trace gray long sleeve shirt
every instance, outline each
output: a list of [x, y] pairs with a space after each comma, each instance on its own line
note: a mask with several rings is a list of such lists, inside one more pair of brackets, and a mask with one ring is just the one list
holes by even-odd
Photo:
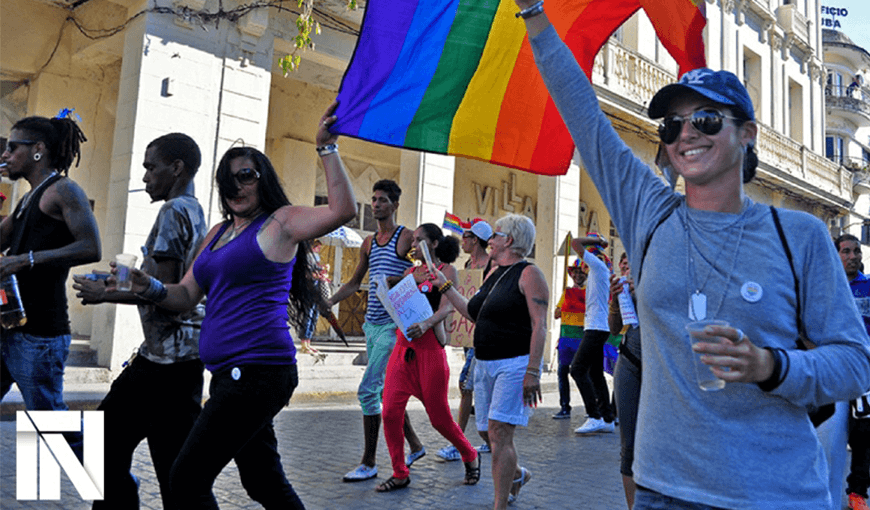
[[[620, 139], [600, 108], [592, 86], [552, 27], [531, 40], [538, 68], [582, 156], [584, 166], [594, 182], [624, 242], [636, 279], [645, 240], [654, 232], [645, 259], [637, 293], [639, 317], [643, 336], [643, 378], [635, 445], [634, 478], [638, 485], [677, 498], [721, 507], [747, 509], [818, 509], [831, 507], [824, 457], [805, 406], [852, 399], [870, 389], [870, 346], [840, 263], [824, 223], [807, 213], [779, 210], [800, 282], [800, 296], [796, 296], [792, 274], [768, 207], [746, 199], [741, 214], [718, 213], [687, 208], [684, 197], [670, 189]], [[766, 393], [755, 384], [730, 383], [720, 392], [705, 392], [697, 386], [686, 326], [690, 296], [698, 289], [707, 296], [707, 319], [722, 319], [741, 329], [756, 345], [788, 349], [788, 371], [781, 385]], [[820, 347], [811, 351], [797, 351], [796, 303], [799, 298], [808, 336]]]

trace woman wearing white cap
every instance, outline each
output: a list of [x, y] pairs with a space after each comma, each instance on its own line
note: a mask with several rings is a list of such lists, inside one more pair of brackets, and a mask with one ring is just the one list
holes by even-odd
[[[686, 195], [677, 194], [623, 143], [602, 111], [590, 83], [543, 13], [542, 2], [516, 0], [526, 24], [538, 67], [624, 243], [637, 284], [637, 311], [643, 327], [643, 377], [635, 443], [634, 476], [638, 489], [634, 508], [673, 508], [810, 509], [831, 508], [823, 456], [806, 407], [855, 398], [870, 388], [870, 347], [824, 223], [806, 213], [772, 209], [746, 197], [742, 185], [752, 179], [757, 161], [753, 150], [758, 130], [751, 101], [739, 79], [728, 71], [694, 70], [658, 92], [648, 106], [651, 118], [664, 118], [658, 133], [673, 171], [684, 178]], [[693, 347], [716, 377], [728, 383], [719, 391], [702, 391], [696, 381], [693, 352], [684, 326], [701, 319], [725, 319], [734, 327], [707, 327], [712, 340]], [[818, 347], [809, 351], [796, 350], [796, 340], [802, 329]]]

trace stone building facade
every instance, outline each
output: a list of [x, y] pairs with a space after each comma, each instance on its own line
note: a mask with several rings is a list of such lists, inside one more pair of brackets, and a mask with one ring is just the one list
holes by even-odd
[[[69, 173], [91, 197], [103, 240], [103, 268], [118, 252], [138, 253], [158, 210], [143, 191], [141, 163], [148, 141], [169, 131], [184, 131], [200, 143], [204, 161], [194, 184], [211, 225], [221, 220], [212, 175], [222, 153], [236, 143], [262, 148], [272, 159], [293, 204], [316, 204], [327, 193], [314, 148], [314, 132], [321, 114], [335, 96], [358, 34], [363, 11], [347, 12], [343, 0], [316, 0], [314, 18], [322, 24], [322, 34], [313, 36], [316, 47], [303, 53], [301, 69], [284, 78], [277, 60], [293, 50], [297, 2], [241, 4], [234, 0], [65, 0], [52, 3], [29, 0], [4, 0], [0, 6], [0, 68], [2, 72], [0, 136], [7, 135], [12, 123], [26, 115], [52, 115], [63, 107], [75, 108], [87, 137], [81, 165]], [[818, 0], [707, 0], [706, 52], [709, 67], [728, 69], [744, 79], [755, 103], [759, 124], [759, 173], [746, 192], [758, 201], [809, 211], [833, 225], [852, 211], [854, 171], [825, 158], [825, 74]], [[613, 238], [613, 255], [619, 256], [621, 245], [595, 189], [577, 159], [564, 177], [543, 177], [470, 160], [385, 147], [353, 139], [341, 139], [341, 153], [351, 173], [361, 213], [352, 225], [364, 235], [373, 228], [367, 210], [373, 181], [391, 177], [404, 189], [398, 220], [408, 226], [441, 221], [445, 212], [494, 220], [509, 211], [529, 214], [539, 230], [533, 259], [551, 282], [552, 302], [558, 300], [564, 280], [564, 256], [558, 251], [566, 235], [595, 230]], [[676, 65], [658, 41], [648, 18], [638, 12], [605, 44], [596, 60], [592, 78], [602, 106], [628, 145], [652, 166], [657, 148], [656, 125], [646, 117], [646, 104], [660, 87], [676, 80]], [[138, 315], [132, 307], [109, 305], [82, 307], [69, 293], [73, 332], [96, 352], [99, 365], [116, 371], [142, 339]], [[346, 280], [359, 257], [355, 250], [329, 246], [324, 253], [335, 281]], [[3, 181], [8, 210], [27, 189], [27, 183]], [[350, 299], [339, 312], [350, 327], [361, 306]], [[554, 346], [559, 323], [550, 321], [550, 344]]]

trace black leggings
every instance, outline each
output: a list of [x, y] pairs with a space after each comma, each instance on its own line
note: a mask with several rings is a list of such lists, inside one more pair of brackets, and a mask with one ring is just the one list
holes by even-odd
[[603, 347], [609, 337], [609, 332], [587, 329], [571, 364], [570, 372], [577, 385], [582, 397], [587, 414], [590, 418], [599, 419], [603, 418], [607, 422], [612, 422], [614, 418], [614, 412], [603, 370]]

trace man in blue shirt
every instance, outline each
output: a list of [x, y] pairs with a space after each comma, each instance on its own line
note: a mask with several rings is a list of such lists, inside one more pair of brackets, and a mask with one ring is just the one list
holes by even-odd
[[[866, 501], [870, 484], [870, 416], [866, 416], [868, 395], [866, 394], [857, 404], [853, 402], [850, 411], [848, 431], [848, 441], [852, 451], [850, 474], [848, 475], [846, 492], [849, 497], [849, 508], [855, 510], [869, 510]], [[870, 279], [860, 271], [862, 263], [861, 244], [855, 236], [843, 234], [834, 242], [843, 264], [858, 310], [864, 321], [865, 326], [870, 334]], [[838, 494], [831, 494], [836, 503]], [[862, 409], [864, 414], [864, 418], [858, 418]]]

